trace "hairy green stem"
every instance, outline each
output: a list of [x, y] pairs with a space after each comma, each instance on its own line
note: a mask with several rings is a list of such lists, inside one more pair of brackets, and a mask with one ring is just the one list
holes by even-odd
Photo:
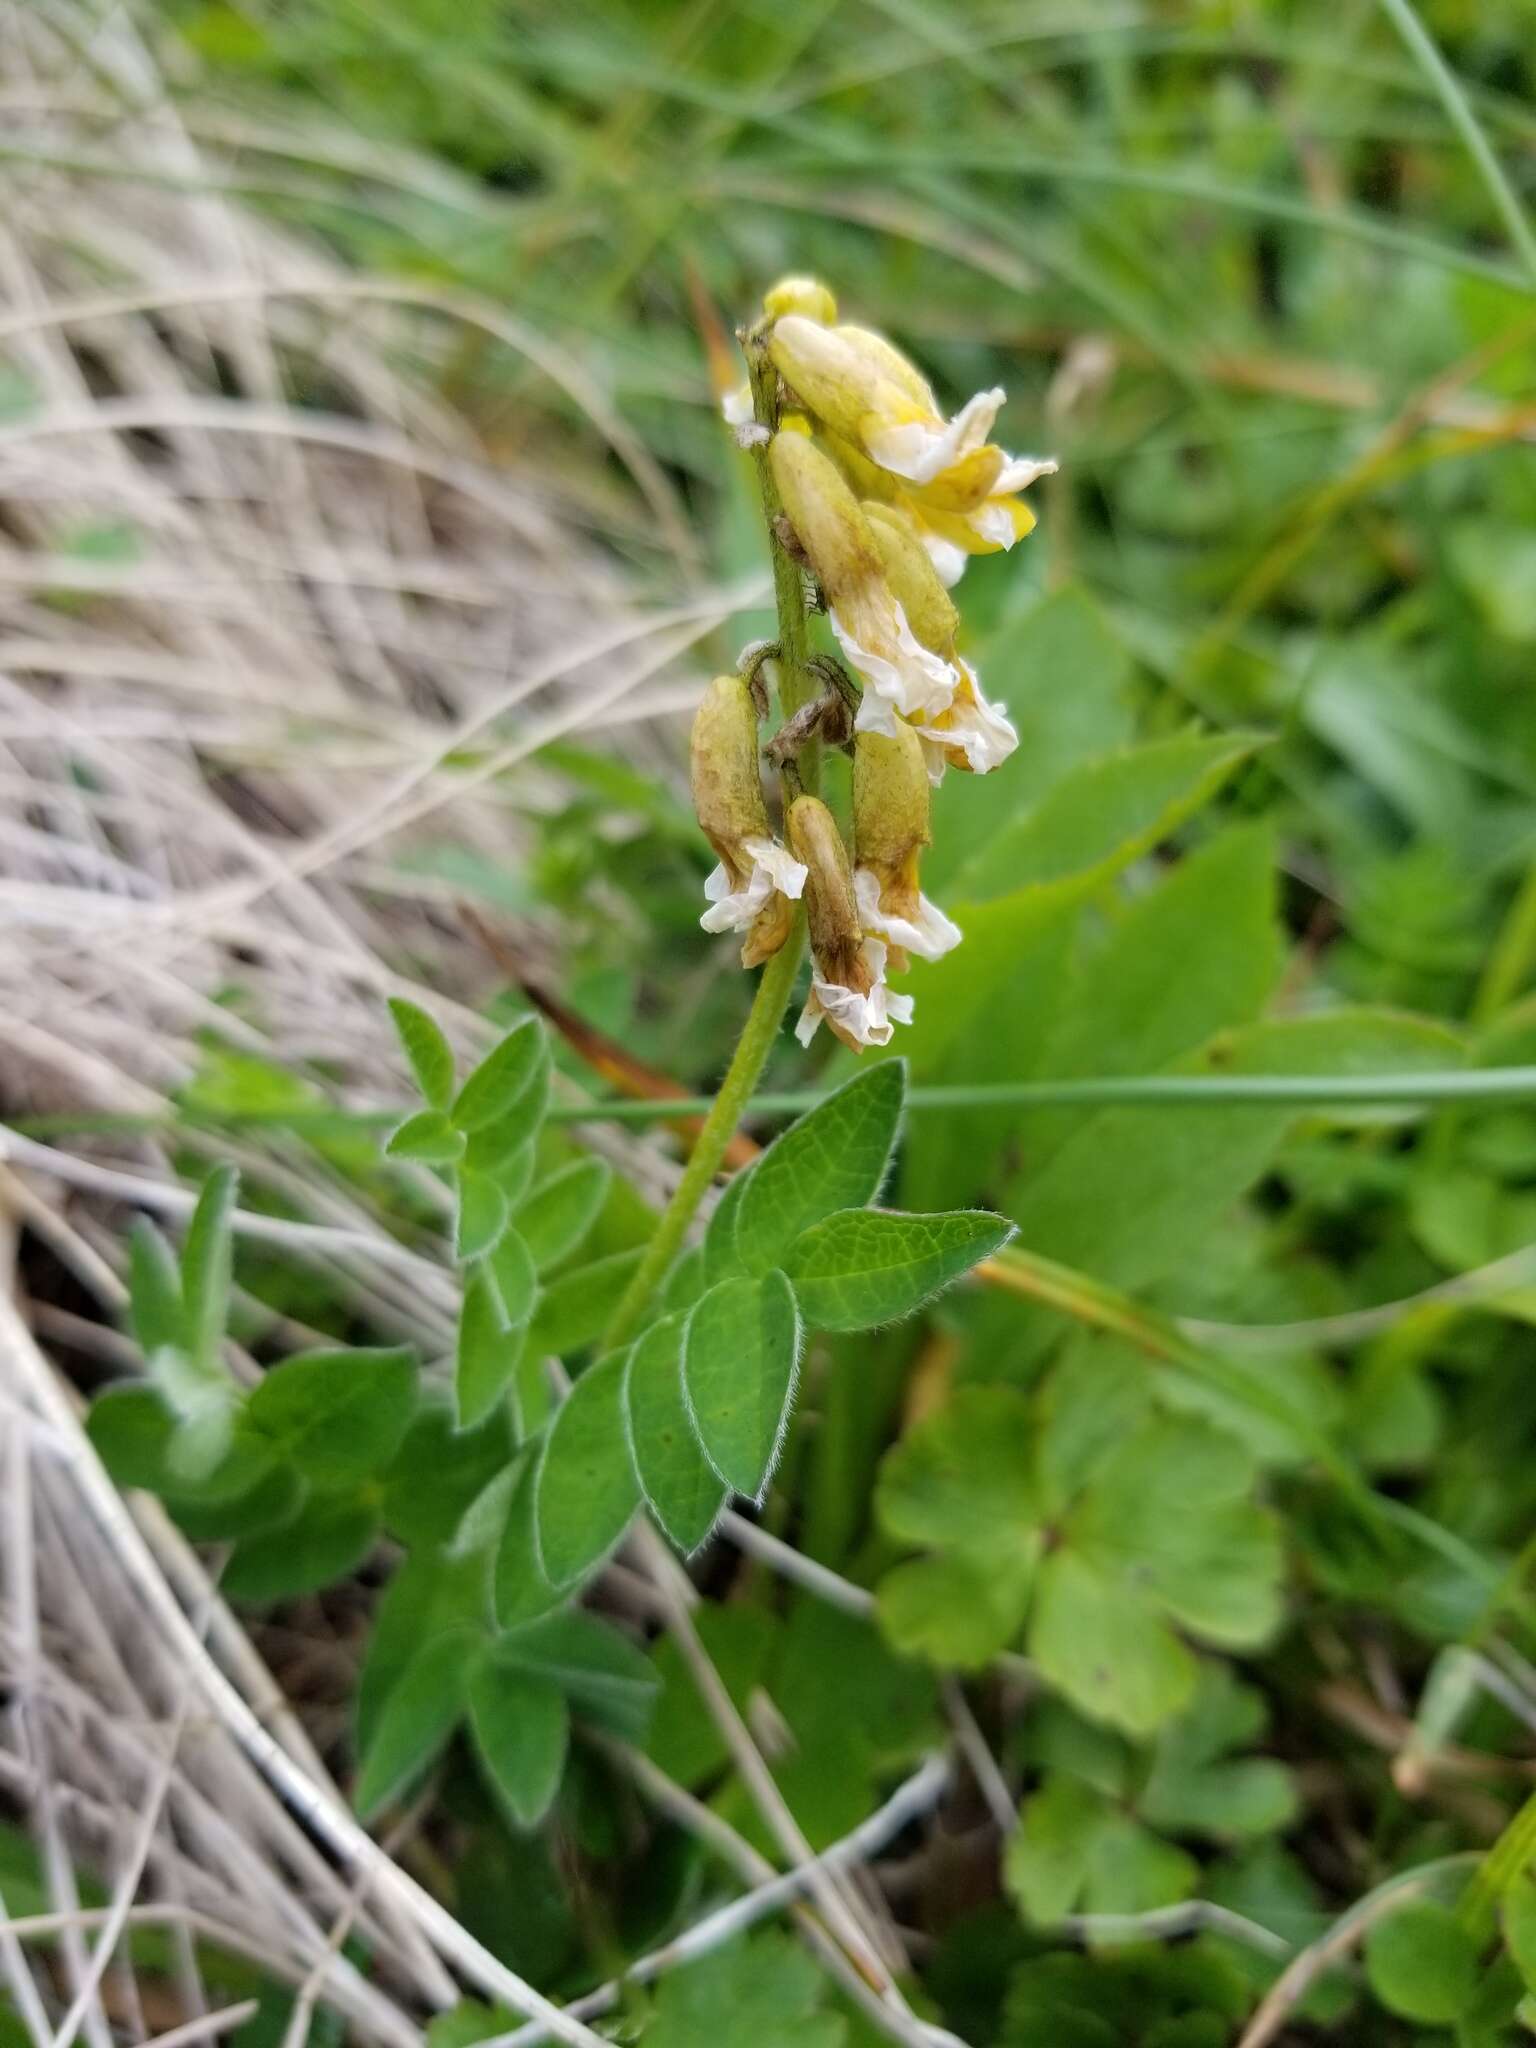
[[[604, 1348], [614, 1348], [633, 1334], [674, 1257], [740, 1123], [782, 1024], [793, 990], [803, 947], [805, 924], [803, 908], [796, 906], [791, 933], [763, 970], [738, 1044], [677, 1187], [604, 1334]], [[782, 543], [783, 509], [768, 457], [768, 439], [778, 426], [778, 378], [758, 337], [744, 337], [756, 425], [765, 435], [753, 449], [772, 563], [778, 626], [778, 688], [782, 715], [788, 720], [817, 693], [818, 686], [810, 667], [803, 574]], [[797, 793], [817, 787], [818, 748], [810, 741], [785, 772], [786, 787]]]
[[634, 1332], [664, 1273], [682, 1245], [688, 1227], [718, 1169], [745, 1110], [779, 1030], [792, 993], [802, 951], [804, 916], [798, 908], [791, 935], [762, 971], [750, 1011], [729, 1066], [674, 1193], [604, 1336], [604, 1349], [621, 1344]]

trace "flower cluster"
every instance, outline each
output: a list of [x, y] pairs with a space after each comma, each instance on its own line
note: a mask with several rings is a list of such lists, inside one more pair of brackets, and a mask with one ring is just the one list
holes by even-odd
[[[767, 751], [780, 763], [786, 798], [783, 844], [770, 829], [759, 770], [758, 674], [787, 648], [753, 649], [744, 674], [714, 681], [695, 721], [692, 754], [695, 807], [721, 862], [706, 884], [705, 929], [744, 931], [743, 964], [762, 962], [788, 938], [796, 899], [805, 902], [815, 968], [798, 1034], [807, 1044], [822, 1020], [850, 1047], [883, 1046], [912, 1013], [912, 997], [888, 991], [885, 977], [915, 957], [934, 961], [960, 941], [960, 930], [919, 891], [919, 856], [929, 842], [929, 790], [950, 768], [985, 774], [1014, 750], [1018, 736], [956, 647], [961, 618], [949, 592], [973, 555], [1009, 548], [1035, 524], [1019, 493], [1056, 463], [1010, 456], [988, 439], [1004, 393], [984, 391], [947, 419], [923, 375], [880, 334], [838, 321], [833, 294], [816, 280], [788, 278], [765, 295], [763, 320], [743, 335], [755, 380], [724, 401], [725, 415], [761, 462], [777, 545], [811, 574], [843, 662], [819, 656], [810, 665], [827, 694], [797, 707]], [[795, 751], [822, 734], [853, 753], [851, 849], [827, 804], [801, 788]]]

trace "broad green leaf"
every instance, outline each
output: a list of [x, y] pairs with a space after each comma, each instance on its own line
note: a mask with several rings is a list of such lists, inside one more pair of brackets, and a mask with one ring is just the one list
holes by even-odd
[[463, 1713], [468, 1672], [476, 1641], [471, 1629], [449, 1628], [421, 1647], [387, 1695], [367, 1749], [362, 1757], [353, 1802], [361, 1818], [367, 1821], [402, 1794], [429, 1767], [443, 1749]]
[[464, 1430], [472, 1430], [495, 1411], [512, 1382], [524, 1348], [526, 1327], [509, 1325], [489, 1264], [477, 1262], [466, 1271], [457, 1330], [455, 1360], [455, 1396], [459, 1427]]
[[1506, 1948], [1518, 1969], [1528, 1992], [1536, 1991], [1536, 1881], [1528, 1870], [1516, 1878], [1505, 1892], [1500, 1906], [1500, 1916]]
[[421, 1549], [409, 1555], [390, 1579], [374, 1608], [356, 1692], [356, 1748], [364, 1756], [371, 1749], [387, 1699], [425, 1646], [451, 1631], [465, 1659], [472, 1655], [474, 1643], [489, 1637], [491, 1620], [488, 1558], [484, 1555]]
[[238, 1175], [233, 1167], [219, 1166], [210, 1173], [199, 1196], [186, 1237], [181, 1260], [181, 1279], [190, 1356], [199, 1367], [222, 1376], [221, 1351], [227, 1318], [232, 1264], [231, 1218], [238, 1192]]
[[[233, 1542], [286, 1526], [297, 1517], [305, 1497], [305, 1485], [292, 1465], [272, 1466], [243, 1490], [229, 1493], [211, 1489], [198, 1497], [169, 1491], [161, 1497], [187, 1540], [197, 1544]], [[227, 1468], [228, 1460], [213, 1471], [215, 1486]]]
[[571, 1586], [602, 1559], [620, 1539], [640, 1500], [640, 1490], [630, 1450], [623, 1380], [628, 1354], [616, 1353], [595, 1363], [578, 1379], [552, 1421], [536, 1476], [536, 1523], [540, 1553], [547, 1579], [556, 1586]]
[[707, 1284], [703, 1244], [690, 1248], [681, 1254], [668, 1275], [663, 1291], [663, 1305], [668, 1312], [687, 1313], [705, 1290]]
[[735, 1218], [736, 1255], [747, 1272], [763, 1273], [782, 1263], [785, 1254], [806, 1229], [837, 1211], [859, 1208], [875, 1198], [885, 1177], [901, 1115], [906, 1070], [898, 1059], [865, 1069], [797, 1121], [772, 1143], [747, 1174]]
[[433, 1109], [446, 1110], [452, 1098], [454, 1081], [454, 1059], [447, 1041], [434, 1019], [417, 1005], [403, 998], [390, 998], [389, 1007], [397, 1033], [424, 1100]]
[[487, 1175], [463, 1167], [457, 1176], [458, 1196], [455, 1229], [455, 1256], [461, 1262], [472, 1261], [493, 1250], [499, 1242], [508, 1225], [510, 1206], [506, 1195], [498, 1183]]
[[641, 1248], [606, 1256], [564, 1273], [544, 1288], [529, 1339], [530, 1348], [540, 1355], [564, 1355], [587, 1346], [603, 1333], [643, 1255]]
[[1004, 1549], [1030, 1563], [1037, 1553], [1040, 1512], [1035, 1468], [1036, 1428], [1029, 1405], [1014, 1388], [968, 1385], [957, 1390], [948, 1402], [911, 1427], [888, 1455], [881, 1470], [876, 1497], [879, 1520], [886, 1533], [901, 1543], [942, 1548], [977, 1546], [991, 1554]]
[[903, 1654], [961, 1670], [979, 1670], [1016, 1639], [1023, 1622], [1033, 1583], [1033, 1559], [1021, 1556], [999, 1561], [959, 1551], [914, 1559], [894, 1567], [879, 1582], [876, 1612], [890, 1643]]
[[465, 1133], [473, 1133], [504, 1119], [535, 1084], [548, 1053], [539, 1020], [531, 1016], [521, 1020], [469, 1075], [451, 1106], [452, 1121]]
[[683, 1318], [675, 1313], [654, 1324], [640, 1338], [629, 1354], [625, 1378], [629, 1441], [638, 1477], [647, 1504], [672, 1543], [687, 1554], [697, 1549], [712, 1530], [728, 1494], [701, 1451], [688, 1410], [683, 1387]]
[[966, 864], [951, 886], [954, 898], [984, 900], [1031, 885], [1056, 881], [1074, 875], [1104, 878], [1146, 854], [1202, 806], [1261, 741], [1255, 734], [1187, 735], [1155, 741], [1091, 762], [1068, 773], [1034, 809], [999, 831]]
[[593, 1157], [575, 1161], [540, 1181], [518, 1206], [516, 1222], [537, 1268], [541, 1271], [569, 1256], [586, 1236], [605, 1202], [611, 1181], [611, 1172], [606, 1163]]
[[417, 1378], [415, 1361], [409, 1350], [346, 1349], [298, 1354], [268, 1372], [250, 1395], [245, 1412], [246, 1425], [266, 1438], [278, 1454], [291, 1460], [306, 1480], [322, 1490], [353, 1486], [388, 1464], [398, 1450], [415, 1408]]
[[459, 1427], [451, 1401], [433, 1395], [420, 1404], [395, 1459], [383, 1476], [385, 1521], [392, 1535], [413, 1548], [444, 1544], [451, 1538], [469, 1504], [510, 1460], [514, 1449], [509, 1416], [503, 1411], [492, 1411], [481, 1425]]
[[846, 2048], [847, 2020], [821, 2009], [825, 1996], [822, 1978], [813, 1960], [776, 1929], [734, 1941], [663, 1978], [645, 2037], [646, 2048], [767, 2048]]
[[477, 1756], [515, 1826], [525, 1829], [537, 1825], [556, 1795], [565, 1766], [569, 1733], [569, 1711], [562, 1693], [553, 1683], [511, 1672], [484, 1657], [469, 1679], [467, 1702], [470, 1728]]
[[1192, 1858], [1158, 1837], [1100, 1793], [1064, 1772], [1056, 1772], [1024, 1804], [1019, 1828], [1007, 1844], [1004, 1881], [1030, 1921], [1047, 1927], [1075, 1910], [1095, 1914], [1138, 1914], [1180, 1901], [1192, 1891], [1200, 1870]]
[[129, 1241], [130, 1311], [135, 1338], [147, 1361], [166, 1349], [190, 1350], [179, 1270], [168, 1242], [146, 1217], [135, 1218]]
[[644, 1741], [659, 1685], [650, 1660], [620, 1631], [577, 1608], [554, 1613], [498, 1637], [488, 1655], [498, 1669], [547, 1681], [560, 1689], [578, 1715], [627, 1742]]
[[465, 1149], [465, 1136], [450, 1123], [445, 1111], [427, 1108], [408, 1117], [391, 1135], [385, 1147], [388, 1156], [432, 1164], [449, 1164], [461, 1159]]
[[1182, 1708], [1191, 1697], [1198, 1668], [1192, 1655], [1151, 1604], [1131, 1586], [1110, 1578], [1072, 1550], [1060, 1550], [1045, 1558], [1039, 1569], [1037, 1590], [1027, 1648], [1047, 1679], [1088, 1712], [1136, 1735], [1145, 1735]]
[[732, 1490], [753, 1500], [762, 1497], [778, 1457], [798, 1369], [800, 1326], [794, 1295], [782, 1272], [756, 1278], [739, 1277], [718, 1282], [705, 1293], [688, 1316], [684, 1339], [684, 1383], [688, 1406], [703, 1452], [718, 1475]]
[[1409, 1898], [1376, 1920], [1367, 1935], [1364, 1953], [1367, 1977], [1374, 1994], [1389, 2010], [1405, 2019], [1429, 2025], [1448, 2025], [1465, 2009], [1476, 1991], [1479, 1969], [1476, 1944], [1449, 1908], [1431, 1899]]
[[364, 1497], [311, 1498], [296, 1518], [278, 1529], [246, 1539], [236, 1546], [220, 1585], [231, 1599], [260, 1604], [312, 1592], [352, 1573], [371, 1551], [381, 1531], [380, 1510]]
[[920, 1216], [872, 1209], [849, 1209], [825, 1218], [801, 1235], [786, 1255], [785, 1269], [809, 1328], [827, 1330], [861, 1330], [906, 1316], [1004, 1244], [1012, 1234], [1011, 1224], [986, 1212], [962, 1211]]

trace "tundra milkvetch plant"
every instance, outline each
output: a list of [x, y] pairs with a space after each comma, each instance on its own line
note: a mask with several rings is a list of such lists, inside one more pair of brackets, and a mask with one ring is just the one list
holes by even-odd
[[[913, 1012], [913, 997], [889, 992], [885, 977], [915, 958], [935, 960], [960, 941], [960, 929], [920, 893], [917, 860], [930, 839], [928, 789], [951, 767], [984, 774], [1013, 752], [1018, 735], [957, 649], [961, 615], [949, 592], [972, 555], [1011, 547], [1035, 522], [1018, 492], [1056, 464], [1008, 455], [988, 439], [1004, 394], [990, 389], [947, 418], [923, 375], [881, 335], [838, 321], [834, 295], [816, 280], [787, 278], [765, 295], [763, 319], [742, 334], [750, 381], [725, 401], [726, 416], [758, 460], [774, 558], [780, 639], [746, 653], [741, 676], [717, 678], [699, 708], [691, 747], [698, 818], [721, 860], [706, 884], [705, 930], [744, 932], [743, 965], [758, 965], [791, 941], [793, 901], [805, 901], [814, 973], [797, 1034], [807, 1044], [822, 1022], [849, 1048], [883, 1047]], [[815, 788], [816, 751], [825, 742], [854, 754], [853, 830], [847, 842]], [[767, 714], [766, 675], [776, 676], [784, 722], [764, 750], [778, 769], [788, 847], [771, 831], [759, 767], [758, 720]], [[824, 608], [842, 659], [808, 653], [806, 622], [809, 608]]]

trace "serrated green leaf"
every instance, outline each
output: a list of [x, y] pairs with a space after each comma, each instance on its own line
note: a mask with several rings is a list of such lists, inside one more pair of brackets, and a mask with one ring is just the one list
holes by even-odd
[[616, 1353], [592, 1365], [576, 1382], [554, 1418], [542, 1452], [536, 1480], [536, 1522], [541, 1560], [551, 1585], [573, 1586], [616, 1545], [640, 1501], [640, 1489], [630, 1452], [624, 1391], [625, 1353]]
[[1008, 1221], [985, 1212], [959, 1211], [920, 1216], [870, 1209], [850, 1209], [828, 1217], [804, 1232], [790, 1249], [783, 1265], [809, 1328], [825, 1330], [861, 1330], [904, 1317], [1006, 1243], [1013, 1230]]
[[498, 1407], [513, 1379], [524, 1350], [526, 1325], [510, 1325], [503, 1309], [500, 1293], [487, 1264], [477, 1263], [466, 1272], [457, 1329], [455, 1356], [455, 1396], [459, 1427], [464, 1430], [476, 1429]]
[[1289, 1772], [1271, 1757], [1233, 1756], [1231, 1752], [1260, 1739], [1265, 1723], [1263, 1695], [1241, 1684], [1227, 1665], [1204, 1663], [1190, 1708], [1159, 1732], [1151, 1769], [1137, 1805], [1143, 1819], [1162, 1832], [1197, 1833], [1224, 1840], [1269, 1834], [1286, 1827], [1296, 1811], [1296, 1793]]
[[1145, 1735], [1183, 1708], [1191, 1698], [1198, 1669], [1191, 1653], [1151, 1604], [1133, 1588], [1104, 1575], [1072, 1550], [1061, 1550], [1041, 1562], [1028, 1638], [1028, 1651], [1047, 1679], [1087, 1712], [1135, 1735]]
[[706, 1458], [727, 1486], [750, 1499], [761, 1498], [779, 1454], [798, 1367], [800, 1322], [793, 1293], [782, 1272], [754, 1278], [742, 1276], [718, 1282], [705, 1293], [688, 1316], [684, 1338], [684, 1383], [689, 1413]]
[[277, 1454], [290, 1460], [307, 1481], [321, 1490], [354, 1486], [388, 1464], [397, 1451], [414, 1412], [417, 1380], [415, 1357], [406, 1349], [337, 1349], [298, 1354], [269, 1371], [251, 1393], [245, 1409], [245, 1425], [267, 1440]]
[[508, 1225], [511, 1208], [507, 1196], [497, 1182], [488, 1176], [463, 1167], [457, 1177], [457, 1206], [455, 1226], [455, 1256], [462, 1264], [480, 1258], [498, 1245]]
[[820, 2008], [824, 1990], [814, 1962], [774, 1929], [743, 1941], [738, 1940], [665, 1977], [658, 1991], [654, 2016], [646, 2032], [646, 2048], [805, 2048], [846, 2048], [847, 2021]]
[[1375, 1997], [1392, 2012], [1405, 2019], [1429, 2025], [1445, 2025], [1455, 2020], [1476, 1993], [1479, 1957], [1473, 1940], [1450, 1909], [1430, 1899], [1409, 1898], [1375, 1922], [1367, 1935], [1364, 1954], [1367, 1977]]
[[193, 1212], [181, 1258], [181, 1277], [189, 1355], [197, 1366], [222, 1378], [221, 1350], [227, 1318], [232, 1268], [231, 1218], [238, 1194], [238, 1175], [234, 1167], [218, 1166], [208, 1175]]
[[413, 1114], [397, 1127], [388, 1140], [385, 1149], [388, 1156], [430, 1164], [450, 1164], [459, 1160], [465, 1152], [465, 1137], [452, 1125], [443, 1110], [427, 1109]]
[[563, 1356], [593, 1343], [605, 1329], [644, 1253], [639, 1248], [598, 1259], [564, 1273], [544, 1288], [529, 1340], [532, 1350]]
[[433, 1109], [446, 1110], [452, 1098], [454, 1082], [454, 1058], [446, 1038], [433, 1018], [417, 1005], [403, 998], [390, 998], [389, 1007], [399, 1039], [425, 1102]]
[[630, 1444], [644, 1498], [665, 1533], [685, 1554], [699, 1548], [714, 1526], [728, 1495], [725, 1486], [702, 1454], [682, 1389], [684, 1317], [673, 1313], [647, 1330], [630, 1352], [624, 1381]]
[[543, 1270], [570, 1255], [587, 1235], [606, 1200], [612, 1177], [607, 1163], [595, 1158], [579, 1159], [541, 1180], [519, 1206], [516, 1219], [537, 1268]]
[[445, 1746], [464, 1710], [467, 1679], [476, 1639], [472, 1629], [450, 1627], [421, 1647], [391, 1688], [378, 1715], [371, 1742], [361, 1760], [353, 1802], [362, 1820], [369, 1821], [385, 1806], [399, 1797], [435, 1760]]
[[135, 1338], [147, 1361], [164, 1349], [191, 1350], [178, 1266], [168, 1242], [147, 1218], [135, 1218], [129, 1245], [130, 1312]]
[[885, 1177], [900, 1122], [906, 1074], [901, 1060], [890, 1060], [864, 1070], [805, 1115], [774, 1141], [746, 1175], [734, 1220], [737, 1257], [745, 1270], [758, 1274], [783, 1264], [785, 1254], [809, 1227], [836, 1212], [860, 1208], [875, 1198]]
[[1049, 1926], [1075, 1910], [1093, 1914], [1138, 1914], [1177, 1902], [1190, 1894], [1199, 1873], [1193, 1858], [1162, 1840], [1102, 1794], [1064, 1772], [1056, 1772], [1023, 1806], [1020, 1826], [1009, 1842], [1005, 1859], [1005, 1882], [1027, 1917], [1037, 1925]]
[[274, 1531], [261, 1533], [237, 1544], [221, 1582], [223, 1591], [232, 1599], [260, 1604], [312, 1592], [351, 1574], [370, 1553], [380, 1534], [381, 1517], [377, 1506], [365, 1498], [321, 1498], [308, 1501], [296, 1518]]
[[544, 1680], [558, 1687], [580, 1716], [627, 1742], [644, 1741], [658, 1690], [658, 1679], [650, 1660], [620, 1631], [577, 1608], [550, 1614], [498, 1637], [488, 1655], [498, 1668]]
[[515, 1826], [526, 1829], [536, 1825], [553, 1801], [564, 1770], [569, 1738], [569, 1711], [564, 1696], [553, 1683], [500, 1668], [490, 1657], [479, 1661], [469, 1680], [467, 1700], [469, 1724], [477, 1756], [492, 1787], [504, 1805]]
[[451, 1107], [452, 1122], [468, 1134], [500, 1122], [518, 1106], [522, 1097], [534, 1087], [547, 1057], [546, 1043], [538, 1019], [531, 1016], [520, 1021], [480, 1063], [462, 1085]]
[[1017, 1637], [1023, 1622], [1033, 1582], [1033, 1561], [1020, 1557], [1004, 1563], [956, 1552], [914, 1559], [893, 1568], [880, 1580], [876, 1612], [889, 1642], [903, 1654], [960, 1670], [980, 1670]]

